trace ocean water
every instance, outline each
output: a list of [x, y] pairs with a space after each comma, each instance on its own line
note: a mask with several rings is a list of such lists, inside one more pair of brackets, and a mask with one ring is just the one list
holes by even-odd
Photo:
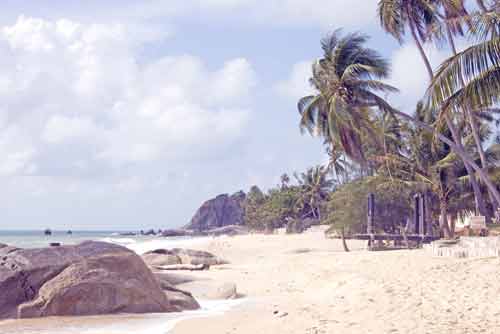
[[67, 231], [52, 231], [52, 235], [46, 236], [42, 230], [0, 230], [0, 243], [23, 248], [32, 248], [47, 247], [51, 243], [59, 243], [63, 245], [71, 245], [80, 243], [87, 240], [102, 241], [118, 244], [129, 248], [140, 254], [150, 250], [161, 248], [190, 247], [211, 239], [207, 237], [169, 237], [167, 238], [155, 236], [144, 236], [140, 235], [132, 236], [121, 236], [120, 232], [112, 231], [72, 231], [72, 234], [68, 234]]
[[[232, 300], [198, 301], [202, 307], [200, 310], [177, 313], [130, 315], [113, 315], [82, 317], [53, 317], [37, 319], [7, 320], [0, 321], [0, 334], [143, 334], [168, 334], [179, 321], [191, 318], [212, 316], [221, 314], [242, 303], [244, 299]], [[112, 231], [74, 231], [70, 236], [64, 231], [52, 231], [52, 236], [45, 236], [43, 231], [0, 231], [0, 243], [6, 244], [22, 248], [32, 248], [45, 247], [54, 242], [58, 242], [64, 245], [76, 244], [86, 240], [103, 241], [122, 245], [140, 254], [157, 248], [196, 248], [196, 244], [205, 243], [211, 239], [207, 237], [192, 238], [188, 237], [179, 237], [167, 238], [151, 236], [122, 236]]]

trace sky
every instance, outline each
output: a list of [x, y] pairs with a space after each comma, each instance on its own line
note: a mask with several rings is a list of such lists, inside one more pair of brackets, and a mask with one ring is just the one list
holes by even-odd
[[[401, 89], [401, 94], [388, 97], [394, 105], [410, 112], [425, 90], [426, 72], [413, 43], [400, 45], [380, 29], [376, 15], [376, 0], [144, 0], [73, 1], [69, 0], [3, 0], [0, 15], [0, 229], [136, 230], [150, 228], [174, 228], [186, 224], [202, 202], [218, 194], [247, 190], [254, 184], [266, 189], [278, 183], [281, 173], [292, 173], [327, 161], [320, 140], [300, 133], [296, 101], [311, 91], [307, 81], [312, 62], [321, 55], [319, 40], [329, 32], [342, 27], [345, 32], [362, 31], [372, 36], [369, 44], [393, 62], [393, 73], [388, 81]], [[427, 45], [434, 66], [447, 56], [447, 52]]]

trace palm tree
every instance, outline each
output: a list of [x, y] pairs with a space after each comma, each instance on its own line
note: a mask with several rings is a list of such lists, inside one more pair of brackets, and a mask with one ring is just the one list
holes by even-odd
[[290, 181], [290, 176], [289, 178], [288, 174], [285, 173], [281, 175], [280, 179], [281, 185], [281, 189], [287, 189]]
[[[437, 9], [442, 9], [444, 14], [438, 15], [443, 18], [443, 22], [439, 24], [443, 26], [446, 33], [446, 37], [454, 56], [458, 53], [455, 45], [454, 36], [464, 36], [466, 30], [462, 27], [466, 25], [472, 30], [472, 18], [468, 13], [465, 7], [463, 0], [433, 0], [438, 7]], [[481, 165], [483, 169], [488, 167], [486, 157], [479, 134], [479, 121], [470, 106], [462, 105], [461, 109], [467, 118], [480, 157]], [[493, 207], [493, 211], [495, 212], [498, 204], [490, 190], [488, 194]], [[460, 80], [462, 85], [465, 85], [465, 79], [460, 75]]]
[[[412, 37], [420, 53], [431, 81], [433, 80], [434, 76], [432, 67], [422, 45], [429, 37], [432, 30], [439, 22], [439, 13], [434, 3], [445, 3], [445, 1], [429, 0], [379, 0], [378, 12], [380, 21], [383, 28], [400, 42], [404, 40], [405, 31], [407, 25], [409, 27]], [[476, 207], [479, 212], [484, 215], [486, 214], [481, 192], [475, 176], [473, 168], [469, 163], [464, 161], [465, 165], [470, 176], [470, 180], [474, 190], [476, 201]], [[463, 146], [461, 137], [449, 115], [445, 114], [443, 117], [451, 133], [453, 140], [460, 151], [465, 151]], [[446, 2], [449, 15], [455, 15], [462, 9], [458, 6], [453, 6], [448, 2]]]
[[[472, 114], [471, 110], [483, 110], [498, 104], [500, 93], [500, 38], [498, 33], [500, 29], [500, 14], [491, 11], [486, 13], [472, 16], [472, 33], [478, 34], [484, 38], [481, 42], [453, 55], [441, 65], [432, 81], [427, 95], [432, 106], [443, 110], [443, 114], [464, 109], [469, 113], [469, 119], [480, 155], [483, 168], [488, 167], [484, 152], [479, 144], [478, 127]], [[488, 190], [494, 206], [500, 203], [500, 195], [490, 179], [483, 180], [488, 186]]]
[[317, 94], [304, 97], [298, 102], [298, 108], [301, 115], [300, 127], [302, 131], [306, 130], [313, 135], [322, 136], [331, 146], [333, 153], [342, 150], [348, 158], [363, 165], [367, 163], [362, 147], [362, 139], [368, 135], [377, 146], [382, 146], [373, 127], [373, 113], [377, 110], [385, 112], [392, 112], [392, 107], [376, 93], [397, 92], [395, 88], [378, 80], [389, 76], [389, 63], [375, 51], [364, 46], [368, 38], [366, 35], [355, 33], [344, 36], [337, 30], [322, 41], [323, 57], [314, 63], [312, 67], [313, 74], [310, 82]]
[[[470, 209], [470, 199], [474, 197], [472, 190], [465, 185], [470, 184], [463, 162], [455, 152], [451, 150], [449, 146], [436, 140], [433, 134], [422, 130], [418, 127], [409, 125], [402, 127], [402, 135], [406, 144], [399, 152], [388, 154], [381, 158], [386, 162], [380, 169], [380, 174], [388, 173], [392, 182], [401, 183], [417, 191], [424, 192], [439, 204], [437, 210], [440, 214], [439, 226], [445, 236], [451, 239], [454, 230], [447, 218], [450, 211], [456, 215], [459, 210]], [[423, 122], [436, 124], [438, 114], [434, 109], [424, 108], [422, 103], [418, 103], [416, 111], [416, 118]], [[474, 146], [473, 138], [469, 134], [465, 139], [465, 144], [468, 149]], [[450, 131], [444, 125], [439, 131], [446, 134]], [[459, 130], [464, 130], [467, 124], [463, 123]], [[433, 207], [429, 205], [429, 211]]]
[[299, 175], [295, 174], [295, 176], [301, 189], [301, 196], [298, 204], [302, 207], [302, 211], [309, 209], [306, 215], [311, 215], [315, 219], [321, 220], [321, 207], [324, 201], [328, 199], [329, 193], [333, 190], [334, 183], [332, 179], [328, 178], [328, 174], [329, 170], [324, 166], [315, 166], [317, 167], [312, 167]]
[[378, 6], [378, 13], [381, 24], [383, 28], [401, 43], [403, 42], [407, 26], [409, 29], [413, 39], [421, 55], [431, 80], [433, 76], [433, 71], [431, 65], [423, 47], [422, 43], [426, 41], [429, 35], [429, 28], [437, 23], [438, 19], [435, 8], [429, 0], [380, 0]]

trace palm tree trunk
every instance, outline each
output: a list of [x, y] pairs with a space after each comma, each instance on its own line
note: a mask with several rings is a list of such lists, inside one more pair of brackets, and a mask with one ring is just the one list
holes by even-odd
[[[444, 136], [438, 133], [437, 135], [439, 139], [449, 145], [460, 157], [464, 162], [465, 166], [468, 167], [468, 173], [470, 176], [474, 191], [477, 205], [479, 204], [480, 192], [478, 192], [478, 188], [477, 181], [474, 186], [475, 179], [474, 175], [470, 173], [470, 168], [474, 169], [479, 175], [496, 201], [500, 204], [500, 194], [496, 187], [485, 172], [475, 163], [465, 151], [460, 142], [453, 142]], [[416, 28], [412, 20], [408, 20], [412, 36], [424, 62], [427, 71], [430, 79], [432, 81], [434, 76], [433, 74], [432, 67], [416, 32]], [[398, 112], [396, 113], [404, 118], [409, 119], [414, 123], [425, 129], [435, 132], [434, 129], [423, 122], [421, 122], [406, 114]], [[482, 0], [477, 0], [479, 7], [484, 11], [488, 11]], [[411, 3], [408, 1], [406, 10], [408, 14], [411, 12]], [[454, 128], [453, 123], [450, 129]]]
[[445, 199], [440, 199], [440, 216], [441, 214], [440, 221], [440, 227], [444, 234], [445, 238], [449, 239], [453, 237], [452, 235], [452, 231], [450, 230], [450, 226], [447, 218], [448, 212], [448, 205]]
[[[416, 29], [411, 19], [410, 18], [409, 23], [409, 24], [412, 36], [417, 47], [420, 53], [423, 60], [429, 76], [430, 77], [430, 81], [432, 81], [434, 76], [433, 73], [432, 67], [427, 56], [419, 39], [416, 33]], [[409, 1], [407, 6], [411, 6]], [[407, 10], [411, 11], [411, 8]]]
[[[481, 207], [484, 207], [484, 203], [482, 203], [482, 196], [480, 192], [480, 189], [475, 178], [474, 174], [466, 161], [463, 161], [469, 175], [474, 192], [475, 196], [476, 208], [482, 215], [486, 211]], [[424, 62], [429, 75], [430, 81], [432, 81], [434, 77], [431, 65], [419, 39], [416, 33], [414, 24], [410, 19], [409, 21], [410, 29], [414, 40], [418, 48]], [[454, 141], [459, 148], [463, 150], [461, 143], [460, 137], [453, 124], [447, 116], [447, 124], [452, 132]], [[408, 8], [408, 12], [412, 9]]]
[[[481, 167], [486, 170], [488, 166], [484, 150], [482, 146], [482, 142], [479, 133], [478, 123], [476, 118], [469, 107], [465, 106], [464, 108], [473, 136], [480, 158], [481, 162]], [[448, 39], [452, 49], [454, 56], [457, 52], [453, 36], [450, 28], [447, 24], [447, 33]], [[488, 190], [489, 197], [494, 213], [497, 211], [498, 205], [500, 205], [495, 199], [490, 190]], [[460, 79], [464, 87], [465, 85], [465, 80], [460, 73]], [[487, 221], [491, 219], [486, 215]]]
[[[476, 176], [473, 170], [468, 162], [464, 161], [465, 167], [470, 179], [470, 182], [473, 188], [475, 199], [476, 213], [479, 213], [481, 215], [486, 216], [486, 211], [482, 194], [481, 190], [477, 181]], [[461, 141], [461, 138], [455, 126], [449, 116], [445, 114], [445, 119], [449, 129], [452, 134], [452, 137], [454, 141], [461, 149], [465, 151]]]
[[469, 166], [477, 172], [480, 178], [485, 184], [488, 189], [493, 195], [496, 200], [500, 203], [500, 193], [494, 184], [489, 177], [475, 162], [462, 147], [456, 144], [456, 143], [440, 133], [436, 133], [435, 129], [427, 123], [420, 121], [409, 115], [400, 111], [394, 110], [395, 114], [405, 119], [410, 121], [419, 127], [431, 133], [436, 135], [442, 142], [447, 144], [464, 162], [469, 164]]
[[476, 0], [476, 1], [478, 5], [481, 10], [481, 11], [485, 12], [489, 11], [488, 10], [485, 5], [483, 0]]
[[341, 231], [341, 237], [343, 248], [345, 252], [349, 252], [350, 251], [347, 245], [345, 237], [345, 231], [344, 227], [342, 227], [340, 233]]

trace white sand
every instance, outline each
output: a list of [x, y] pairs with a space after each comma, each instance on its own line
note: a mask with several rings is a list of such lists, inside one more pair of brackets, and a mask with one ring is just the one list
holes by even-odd
[[[498, 258], [467, 260], [444, 258], [432, 258], [424, 250], [376, 252], [364, 251], [365, 242], [348, 241], [353, 251], [349, 253], [342, 252], [339, 240], [326, 240], [320, 232], [291, 236], [267, 236], [257, 235], [215, 239], [202, 248], [229, 260], [231, 264], [194, 274], [201, 277], [237, 283], [240, 294], [245, 294], [249, 301], [220, 316], [187, 320], [178, 324], [172, 332], [176, 334], [202, 333], [207, 334], [245, 333], [252, 334], [381, 333], [500, 333], [500, 266]], [[292, 252], [302, 248], [310, 248], [311, 252], [301, 253]], [[274, 315], [274, 311], [288, 314], [281, 317]]]

